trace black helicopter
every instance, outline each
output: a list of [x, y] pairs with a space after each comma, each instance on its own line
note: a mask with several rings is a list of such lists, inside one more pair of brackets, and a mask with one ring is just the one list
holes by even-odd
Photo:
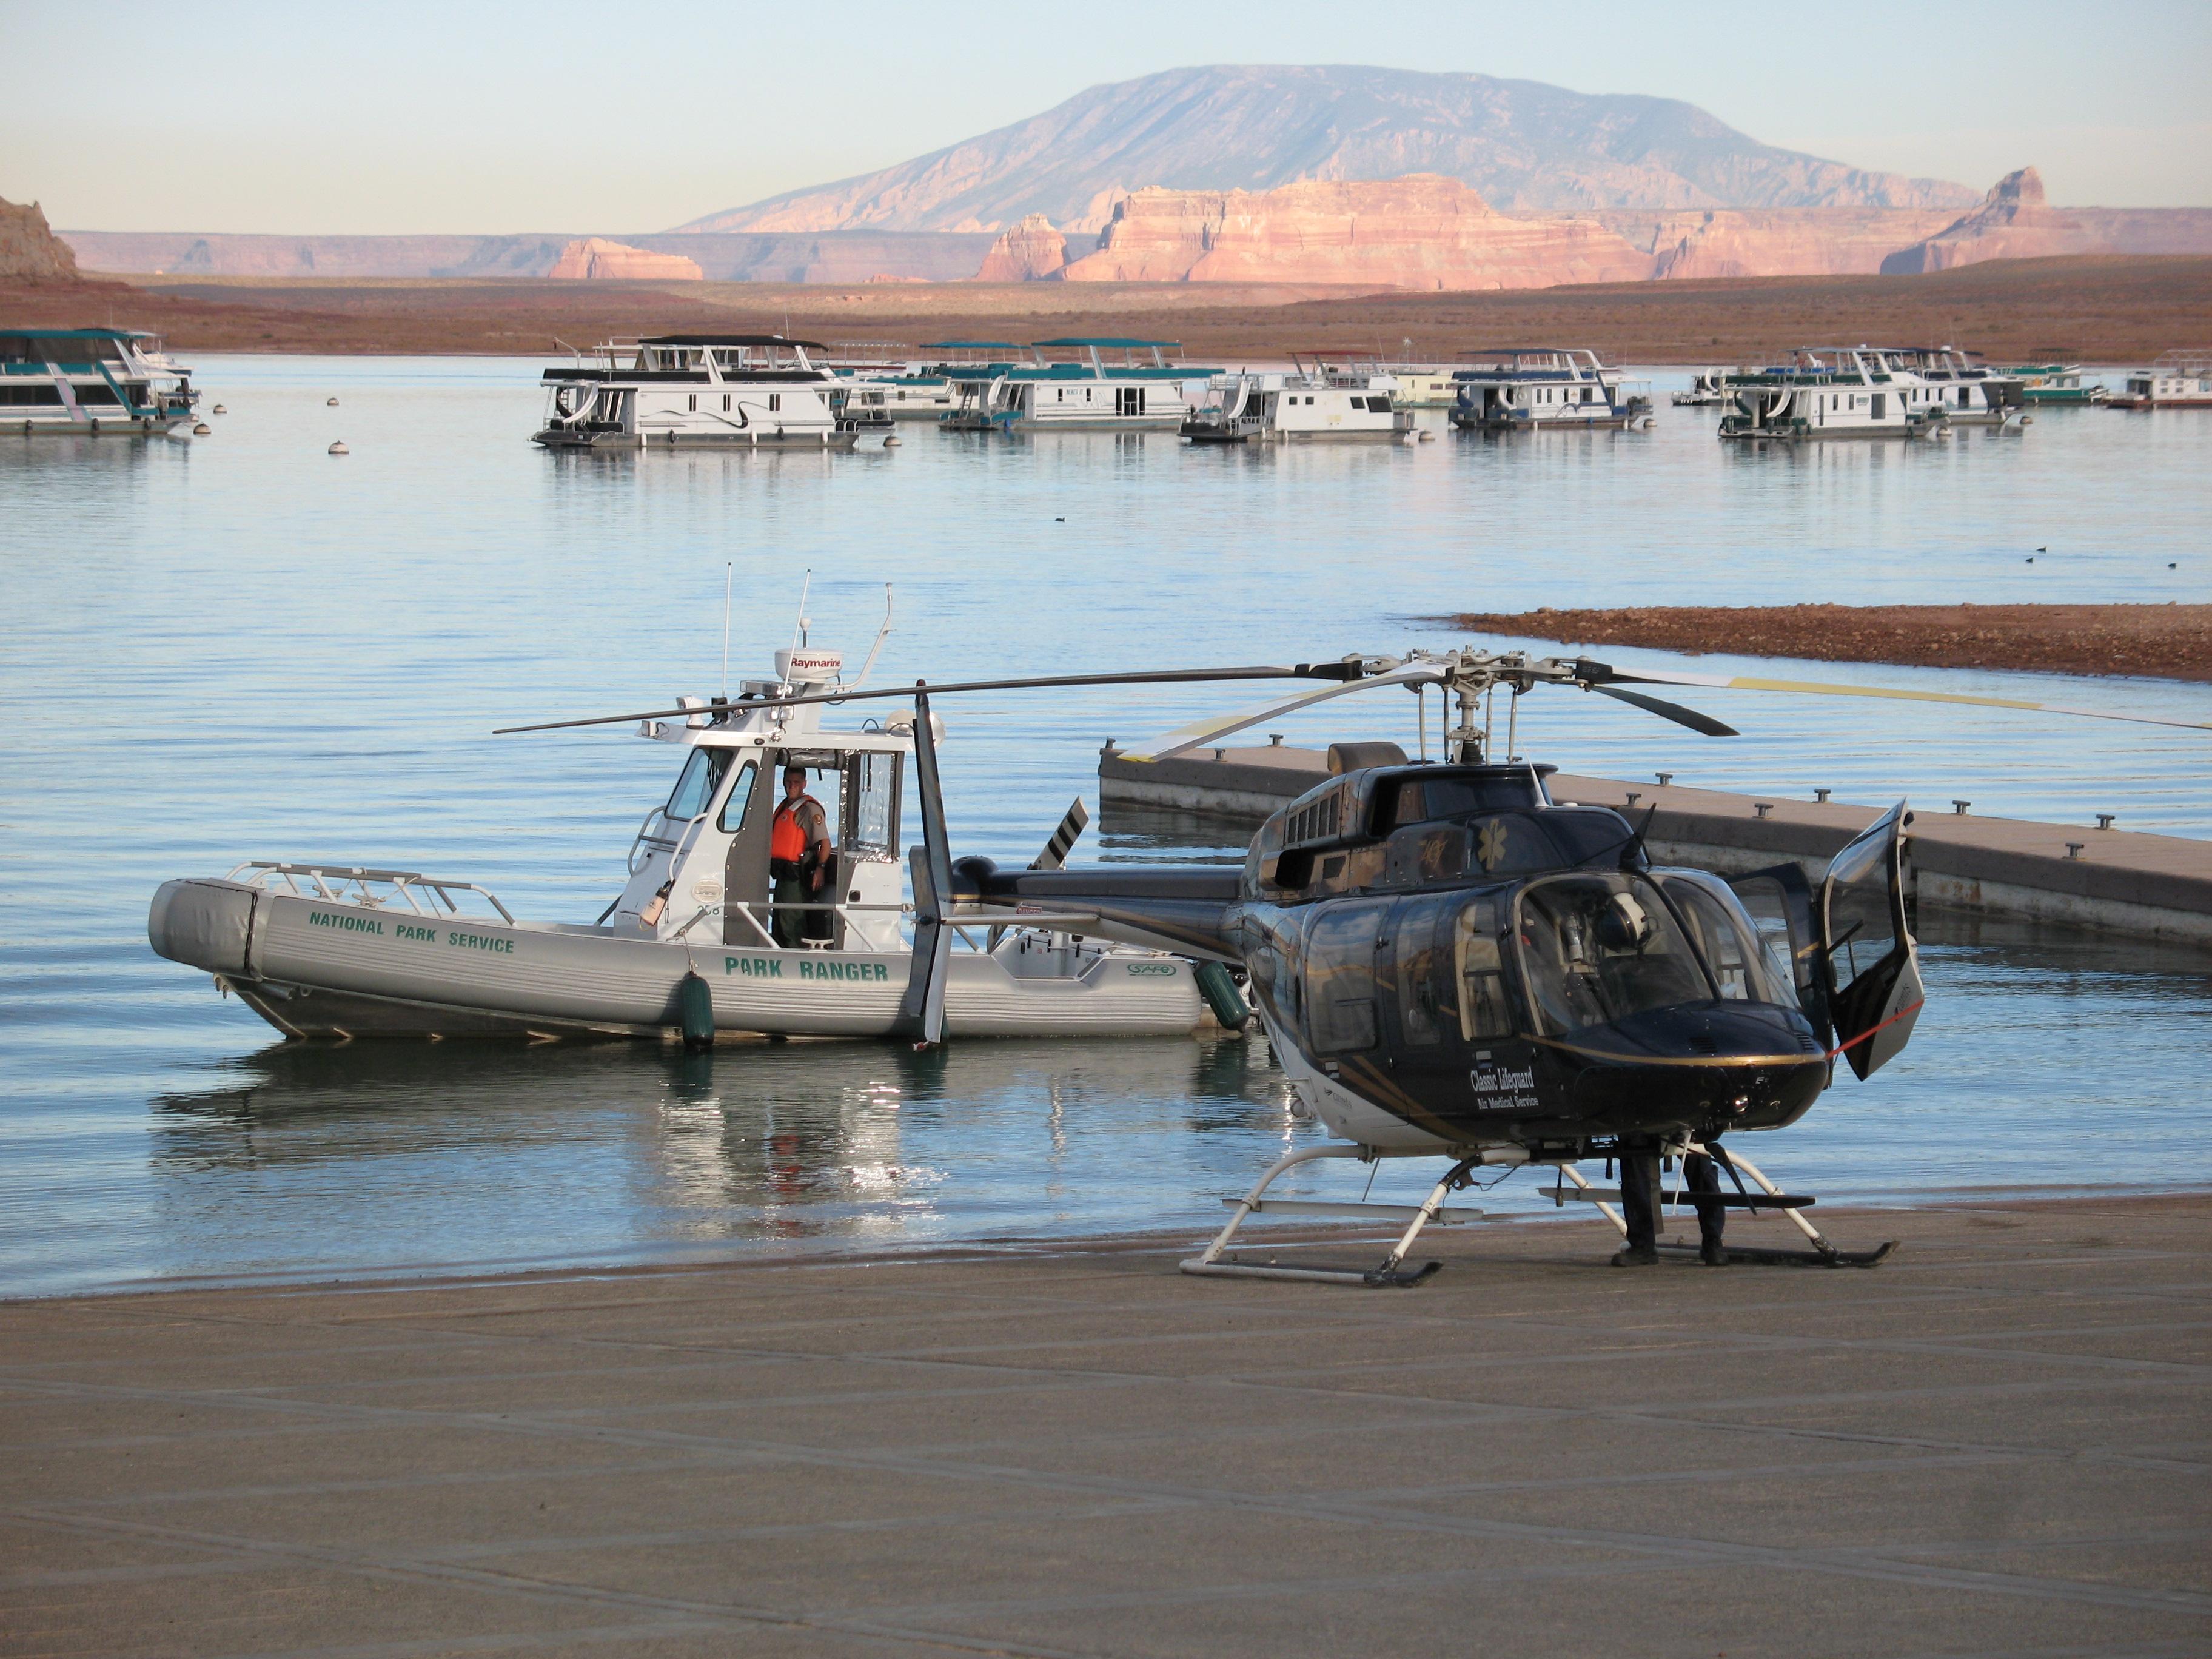
[[[1609, 808], [1553, 802], [1543, 764], [1489, 760], [1497, 695], [1508, 696], [1504, 754], [1513, 756], [1519, 696], [1544, 684], [1597, 692], [1713, 737], [1737, 735], [1719, 720], [1627, 686], [1678, 684], [1970, 702], [2139, 720], [2147, 718], [1997, 699], [1623, 671], [1601, 662], [1463, 651], [1297, 665], [1000, 680], [784, 699], [790, 703], [911, 696], [924, 842], [911, 853], [917, 926], [909, 1008], [920, 1047], [943, 1040], [942, 966], [953, 921], [1082, 914], [1087, 933], [1234, 967], [1298, 1097], [1340, 1142], [1299, 1149], [1267, 1170], [1189, 1271], [1381, 1285], [1414, 1285], [1436, 1268], [1401, 1265], [1417, 1235], [1483, 1165], [1549, 1164], [1560, 1173], [1548, 1196], [1595, 1201], [1628, 1239], [1619, 1262], [1651, 1261], [1661, 1164], [1680, 1158], [1708, 1261], [1770, 1259], [1871, 1266], [1890, 1250], [1840, 1251], [1802, 1217], [1811, 1200], [1780, 1193], [1753, 1164], [1723, 1149], [1723, 1135], [1794, 1123], [1830, 1084], [1839, 1057], [1863, 1080], [1906, 1046], [1923, 1002], [1904, 872], [1911, 814], [1900, 800], [1839, 852], [1816, 888], [1796, 863], [1735, 878], [1653, 866], [1641, 830]], [[986, 857], [951, 858], [929, 720], [930, 696], [972, 690], [1272, 678], [1326, 683], [1264, 708], [1196, 723], [1125, 757], [1162, 759], [1297, 708], [1379, 685], [1439, 686], [1459, 707], [1443, 763], [1352, 765], [1271, 815], [1252, 840], [1242, 868], [999, 868]], [[1243, 1263], [1224, 1252], [1245, 1216], [1270, 1209], [1400, 1214], [1409, 1225], [1379, 1267], [1346, 1269]], [[1328, 1206], [1267, 1200], [1267, 1186], [1296, 1164], [1328, 1157], [1449, 1157], [1452, 1166], [1419, 1207]], [[1728, 1249], [1718, 1243], [1729, 1206], [1782, 1211], [1813, 1247], [1806, 1252]], [[1620, 1165], [1619, 1189], [1592, 1188], [1574, 1165], [1600, 1157]]]

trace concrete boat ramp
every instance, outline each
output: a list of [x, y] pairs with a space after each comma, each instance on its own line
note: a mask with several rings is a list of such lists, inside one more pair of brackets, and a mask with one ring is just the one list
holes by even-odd
[[[1906, 857], [1920, 902], [1988, 916], [2061, 924], [2178, 943], [2212, 945], [2212, 842], [2107, 828], [2083, 828], [1960, 813], [1951, 802], [1917, 802]], [[1891, 803], [1873, 806], [1561, 775], [1547, 780], [1553, 799], [1623, 809], [1640, 825], [1645, 811], [1657, 807], [1648, 844], [1655, 860], [1740, 873], [1795, 860], [1816, 879], [1835, 853]], [[1164, 761], [1138, 761], [1117, 753], [1110, 744], [1101, 753], [1098, 785], [1102, 803], [1202, 812], [1251, 825], [1331, 775], [1329, 751], [1276, 744], [1207, 749]]]
[[2022, 1202], [1829, 1216], [1838, 1237], [1904, 1241], [1881, 1270], [1606, 1267], [1609, 1230], [1546, 1219], [1431, 1235], [1445, 1270], [1417, 1291], [1194, 1279], [1175, 1271], [1187, 1237], [447, 1282], [212, 1289], [1, 1305], [0, 1650], [10, 1654], [420, 1659], [436, 1655], [1080, 1656], [1082, 1659], [1424, 1659], [1452, 1655], [2181, 1656], [2212, 1651], [2207, 1308], [2212, 1275], [2212, 1200], [2179, 1196]]

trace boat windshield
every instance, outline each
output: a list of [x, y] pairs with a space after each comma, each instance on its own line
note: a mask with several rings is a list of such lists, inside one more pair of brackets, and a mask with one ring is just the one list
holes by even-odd
[[666, 817], [678, 823], [687, 823], [706, 813], [733, 757], [733, 751], [724, 748], [701, 748], [692, 750], [664, 809]]
[[1519, 897], [1517, 940], [1522, 973], [1540, 1032], [1559, 1036], [1651, 1010], [1715, 1000], [1718, 994], [1691, 940], [1654, 884], [1639, 874], [1580, 872], [1531, 882]]

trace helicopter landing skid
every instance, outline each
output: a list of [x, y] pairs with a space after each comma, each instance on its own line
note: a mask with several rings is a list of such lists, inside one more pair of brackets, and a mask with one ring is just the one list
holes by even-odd
[[[1740, 1153], [1729, 1148], [1726, 1160], [1759, 1189], [1759, 1195], [1777, 1200], [1771, 1206], [1788, 1218], [1813, 1248], [1806, 1250], [1787, 1250], [1758, 1247], [1724, 1246], [1729, 1264], [1874, 1267], [1898, 1249], [1898, 1241], [1889, 1241], [1869, 1251], [1845, 1251], [1832, 1244], [1803, 1217], [1801, 1207], [1814, 1201], [1789, 1195]], [[1594, 1196], [1599, 1191], [1571, 1165], [1564, 1165], [1560, 1170], [1625, 1237], [1626, 1222], [1614, 1207]], [[1677, 1208], [1688, 1205], [1687, 1193], [1675, 1190], [1662, 1193], [1662, 1204]], [[1662, 1253], [1698, 1255], [1698, 1246], [1662, 1244], [1656, 1247]], [[1735, 1207], [1747, 1207], [1742, 1196], [1729, 1194], [1727, 1201]], [[1684, 1150], [1705, 1153], [1705, 1146], [1691, 1141]]]
[[[1436, 1156], [1428, 1150], [1402, 1152], [1341, 1145], [1328, 1145], [1294, 1151], [1271, 1165], [1244, 1198], [1234, 1201], [1231, 1218], [1202, 1254], [1180, 1262], [1181, 1272], [1198, 1276], [1245, 1277], [1346, 1285], [1364, 1288], [1408, 1288], [1424, 1282], [1443, 1266], [1433, 1260], [1409, 1270], [1401, 1265], [1422, 1231], [1431, 1223], [1446, 1225], [1482, 1218], [1483, 1211], [1446, 1207], [1443, 1200], [1480, 1160], [1470, 1158], [1455, 1164], [1419, 1206], [1267, 1200], [1264, 1192], [1276, 1178], [1297, 1164], [1320, 1158]], [[1385, 1259], [1376, 1267], [1288, 1266], [1222, 1258], [1243, 1220], [1254, 1212], [1326, 1215], [1407, 1221], [1408, 1224]]]

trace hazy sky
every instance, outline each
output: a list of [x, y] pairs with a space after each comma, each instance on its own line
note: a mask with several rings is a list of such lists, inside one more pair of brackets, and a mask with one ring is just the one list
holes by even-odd
[[9, 88], [0, 105], [0, 198], [41, 201], [57, 226], [85, 229], [362, 234], [651, 231], [778, 192], [887, 166], [1031, 115], [1091, 85], [1206, 63], [1357, 64], [1530, 78], [1588, 92], [1650, 94], [1692, 101], [1761, 141], [1860, 166], [1985, 185], [2015, 166], [2038, 165], [2055, 202], [2079, 205], [2212, 205], [2212, 129], [2203, 88], [2212, 56], [2212, 4], [2204, 0], [1917, 0], [1835, 5], [1436, 0], [1122, 0], [750, 5], [678, 0], [334, 3], [0, 0], [0, 52]]

